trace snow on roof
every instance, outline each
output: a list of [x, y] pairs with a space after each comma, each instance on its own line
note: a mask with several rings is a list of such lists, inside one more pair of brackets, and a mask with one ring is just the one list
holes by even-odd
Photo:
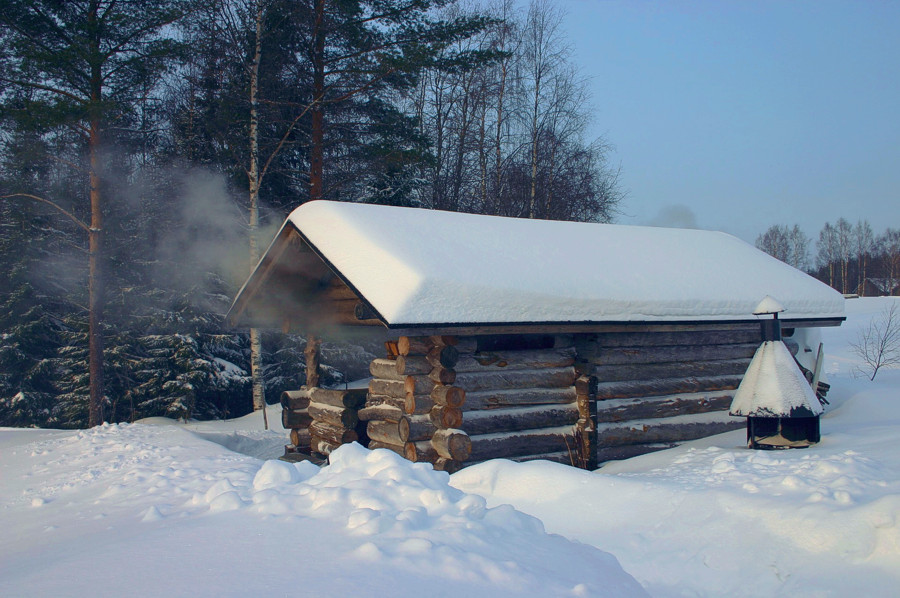
[[785, 319], [843, 318], [843, 297], [828, 286], [729, 235], [710, 231], [519, 219], [341, 202], [313, 201], [293, 210], [284, 226], [294, 226], [315, 251], [393, 327], [438, 324], [494, 323], [752, 320], [755, 306], [766, 295], [777, 296], [786, 309]]
[[741, 416], [784, 417], [809, 417], [822, 414], [823, 407], [813, 392], [811, 387], [796, 364], [789, 350], [782, 341], [766, 341], [757, 350], [735, 394], [730, 410], [730, 415]]

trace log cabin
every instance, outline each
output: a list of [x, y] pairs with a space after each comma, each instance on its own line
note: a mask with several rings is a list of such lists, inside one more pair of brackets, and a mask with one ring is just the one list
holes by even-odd
[[813, 370], [817, 327], [840, 325], [844, 318], [844, 298], [828, 286], [729, 235], [711, 231], [518, 219], [343, 202], [313, 201], [292, 212], [232, 304], [226, 320], [235, 327], [277, 328], [334, 338], [356, 334], [380, 337], [386, 352], [370, 364], [371, 379], [366, 389], [340, 390], [306, 387], [282, 396], [284, 427], [291, 430], [291, 446], [324, 456], [347, 441], [392, 450], [413, 461], [426, 461], [447, 472], [488, 459], [551, 459], [587, 468], [743, 426], [743, 420], [728, 417], [728, 407], [760, 340], [760, 322], [751, 312], [764, 295], [776, 296], [787, 309], [782, 317], [785, 343], [802, 367]]

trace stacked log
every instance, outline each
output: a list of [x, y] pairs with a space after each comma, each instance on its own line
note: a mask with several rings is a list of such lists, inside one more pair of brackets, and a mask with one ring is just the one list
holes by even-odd
[[573, 426], [579, 419], [575, 382], [575, 351], [571, 336], [550, 337], [545, 338], [542, 346], [536, 347], [526, 339], [499, 337], [465, 337], [458, 342], [467, 350], [458, 350], [455, 385], [466, 391], [462, 427], [470, 436], [472, 462], [496, 458], [524, 459], [547, 458], [571, 464], [576, 453]]
[[308, 412], [310, 401], [308, 388], [304, 386], [298, 390], [286, 391], [281, 394], [282, 416], [282, 424], [285, 429], [290, 430], [290, 436], [291, 444], [285, 447], [285, 454], [300, 452], [310, 453], [311, 443], [308, 428], [312, 420]]
[[456, 377], [454, 366], [459, 355], [453, 337], [402, 337], [395, 343], [387, 343], [388, 358], [373, 360], [370, 365], [371, 379], [367, 401], [359, 416], [366, 422], [370, 448], [386, 448], [404, 456], [411, 461], [431, 462], [438, 469], [457, 470], [468, 455], [466, 449], [468, 437], [458, 429], [462, 421], [461, 405], [465, 402], [465, 393], [454, 385]]
[[365, 443], [365, 431], [361, 430], [359, 412], [366, 402], [367, 389], [353, 389], [335, 390], [313, 387], [307, 389], [308, 399], [307, 413], [310, 420], [308, 426], [311, 452], [326, 456], [342, 444], [361, 440]]
[[[760, 342], [758, 323], [721, 325], [663, 332], [620, 332], [577, 335], [576, 342], [580, 371], [585, 375], [584, 389], [588, 393], [579, 392], [579, 406], [585, 393], [590, 399], [586, 406], [595, 408], [589, 415], [594, 422], [591, 452], [597, 463], [612, 459], [620, 459], [675, 446], [681, 442], [742, 427], [745, 423], [727, 414], [736, 389]], [[798, 346], [785, 338], [790, 351], [796, 353]]]

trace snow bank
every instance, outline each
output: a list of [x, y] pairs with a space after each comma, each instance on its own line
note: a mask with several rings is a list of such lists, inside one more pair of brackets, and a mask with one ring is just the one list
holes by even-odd
[[335, 268], [393, 325], [455, 323], [653, 321], [709, 319], [753, 319], [752, 312], [764, 295], [774, 295], [786, 307], [785, 319], [842, 317], [844, 300], [838, 292], [730, 235], [709, 231], [531, 220], [316, 200], [302, 205], [289, 216], [288, 223], [296, 227]]
[[636, 596], [644, 592], [609, 553], [545, 533], [540, 521], [506, 506], [487, 508], [484, 499], [450, 487], [448, 475], [423, 464], [411, 464], [388, 450], [369, 451], [353, 443], [334, 452], [331, 465], [320, 470], [309, 463], [260, 462], [204, 441], [178, 426], [109, 425], [45, 439], [0, 430], [0, 437], [16, 436], [2, 456], [2, 524], [9, 541], [0, 546], [0, 596], [158, 595], [341, 595], [404, 596], [443, 595], [554, 596]]

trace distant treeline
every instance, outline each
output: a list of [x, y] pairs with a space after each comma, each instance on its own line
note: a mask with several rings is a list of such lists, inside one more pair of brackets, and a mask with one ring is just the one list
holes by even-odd
[[815, 254], [811, 257], [813, 243], [798, 226], [774, 225], [756, 239], [756, 247], [797, 268], [808, 272], [842, 293], [869, 296], [900, 295], [900, 230], [888, 228], [876, 236], [868, 221], [859, 221], [854, 225], [841, 217], [835, 224], [826, 223], [814, 244]]
[[[110, 0], [7, 0], [0, 14], [0, 314], [0, 424], [73, 427], [159, 415], [208, 418], [242, 415], [251, 409], [251, 354], [262, 352], [262, 367], [255, 372], [270, 400], [304, 382], [303, 337], [269, 334], [258, 349], [245, 333], [223, 329], [222, 315], [275, 227], [292, 208], [312, 199], [370, 202], [512, 216], [591, 221], [609, 221], [622, 197], [604, 140], [586, 138], [591, 106], [584, 81], [574, 66], [555, 5], [537, 0], [521, 11], [509, 0], [479, 5], [443, 0], [162, 0], [126, 3]], [[323, 344], [324, 383], [355, 376], [378, 348]]]

